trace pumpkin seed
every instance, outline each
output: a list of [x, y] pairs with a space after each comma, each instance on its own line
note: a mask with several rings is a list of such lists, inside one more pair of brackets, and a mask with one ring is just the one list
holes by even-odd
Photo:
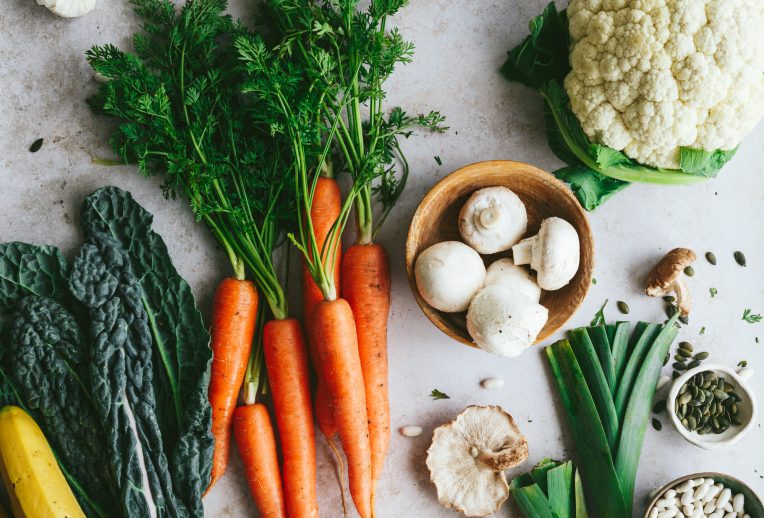
[[691, 406], [696, 407], [700, 407], [702, 404], [702, 402], [697, 399], [693, 399], [695, 398], [689, 400], [688, 405]]
[[44, 142], [44, 138], [38, 138], [38, 139], [34, 141], [31, 145], [28, 152], [35, 153], [40, 150]]
[[718, 398], [718, 399], [722, 401], [726, 400], [729, 396], [730, 395], [722, 390], [716, 389], [713, 392], [714, 396]]
[[704, 351], [696, 354], [692, 357], [696, 360], [702, 361], [706, 359], [710, 356], [710, 353]]
[[673, 368], [679, 371], [682, 371], [687, 370], [687, 366], [686, 364], [679, 361], [675, 362], [672, 365]]
[[741, 419], [736, 415], [733, 415], [731, 419], [731, 423], [736, 425], [739, 426], [743, 424]]
[[736, 251], [734, 254], [734, 258], [735, 260], [739, 265], [744, 267], [747, 266], [747, 263], [745, 255], [740, 251]]
[[678, 320], [682, 323], [686, 325], [690, 324], [689, 323], [689, 317], [687, 316], [680, 316]]
[[686, 341], [684, 341], [679, 343], [679, 348], [687, 351], [691, 353], [693, 352], [693, 347], [691, 343]]
[[666, 409], [666, 401], [664, 400], [659, 400], [653, 407], [653, 413], [659, 414], [660, 413], [664, 412]]
[[688, 388], [688, 384], [684, 384], [679, 390], [678, 394], [681, 395], [685, 394], [687, 392]]
[[662, 429], [662, 422], [655, 418], [652, 419], [652, 424], [653, 428], [657, 431], [661, 431]]
[[734, 391], [734, 386], [726, 382], [724, 382], [723, 389], [724, 391], [729, 393]]
[[737, 415], [739, 410], [738, 407], [737, 403], [732, 403], [729, 407], [729, 412], [734, 416], [736, 416]]
[[681, 374], [679, 372], [675, 371], [672, 374], [672, 379], [676, 380]]
[[681, 421], [682, 425], [687, 429], [691, 431], [692, 431], [689, 426], [689, 422], [688, 419], [682, 418]]
[[686, 405], [692, 399], [692, 395], [690, 393], [686, 392], [680, 396], [677, 401], [678, 401], [680, 405]]
[[686, 419], [688, 426], [689, 424], [688, 428], [690, 431], [694, 431], [697, 427], [698, 423], [696, 418], [694, 416], [690, 416]]
[[623, 301], [617, 301], [617, 307], [621, 313], [625, 314], [629, 314], [630, 310], [630, 309], [627, 303]]
[[706, 260], [712, 265], [716, 265], [717, 261], [716, 257], [714, 253], [709, 251], [705, 255]]
[[689, 277], [693, 277], [695, 273], [694, 269], [692, 266], [688, 266], [684, 268], [684, 273]]
[[672, 304], [668, 304], [665, 308], [665, 312], [668, 318], [672, 318], [678, 310], [676, 306]]
[[694, 360], [688, 364], [687, 367], [689, 369], [693, 369], [701, 365], [701, 361], [697, 360]]
[[684, 349], [678, 349], [677, 352], [677, 356], [679, 356], [685, 358], [691, 358], [693, 355], [691, 351]]
[[670, 358], [670, 354], [671, 353], [667, 352], [665, 358], [664, 356], [663, 366], [665, 366], [668, 362]]
[[674, 303], [675, 301], [676, 300], [674, 296], [666, 295], [668, 296], [664, 296], [663, 299], [664, 301], [670, 303]]

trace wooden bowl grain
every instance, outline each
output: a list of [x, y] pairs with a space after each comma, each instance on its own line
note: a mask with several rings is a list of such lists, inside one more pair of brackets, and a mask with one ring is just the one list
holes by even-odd
[[[449, 240], [461, 240], [458, 228], [458, 215], [466, 199], [475, 191], [489, 186], [503, 186], [512, 190], [526, 205], [528, 216], [528, 236], [536, 234], [543, 219], [556, 216], [569, 221], [580, 235], [581, 259], [578, 272], [568, 285], [557, 291], [543, 292], [541, 302], [549, 311], [549, 319], [539, 335], [536, 343], [543, 341], [560, 328], [572, 316], [582, 303], [591, 284], [594, 261], [594, 244], [586, 213], [568, 187], [550, 174], [528, 164], [510, 161], [487, 161], [470, 165], [455, 171], [435, 185], [421, 202], [412, 219], [406, 245], [406, 266], [409, 283], [418, 304], [425, 314], [439, 329], [452, 338], [467, 345], [475, 346], [467, 330], [465, 313], [445, 313], [432, 308], [420, 295], [416, 285], [414, 267], [416, 259], [423, 250], [436, 243]], [[512, 255], [508, 252], [483, 257], [486, 265], [501, 257]]]

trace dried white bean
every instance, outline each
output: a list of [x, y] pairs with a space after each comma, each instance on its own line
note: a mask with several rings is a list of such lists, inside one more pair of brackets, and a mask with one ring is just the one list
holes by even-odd
[[486, 389], [491, 389], [500, 388], [504, 386], [504, 381], [503, 379], [491, 377], [492, 378], [487, 378], [481, 381], [481, 386]]
[[657, 507], [653, 507], [650, 512], [649, 517], [650, 518], [657, 518], [659, 513], [659, 509]]
[[681, 505], [687, 505], [695, 501], [694, 494], [692, 490], [688, 490], [688, 491], [682, 493], [682, 495], [680, 501]]
[[668, 509], [663, 511], [658, 514], [658, 518], [675, 518], [677, 514], [678, 510], [675, 508], [671, 508], [673, 509]]
[[674, 489], [670, 489], [666, 491], [664, 495], [664, 498], [675, 498], [677, 493], [676, 492]]
[[731, 502], [729, 502], [724, 506], [723, 510], [728, 513], [733, 511], [733, 508]]
[[676, 488], [677, 493], [684, 493], [691, 490], [694, 486], [695, 485], [693, 480], [688, 480], [686, 481]]
[[682, 507], [682, 512], [686, 515], [688, 516], [693, 514], [695, 510], [695, 507], [691, 504]]
[[724, 488], [721, 492], [716, 502], [717, 509], [723, 509], [729, 501], [731, 496], [731, 490], [728, 488]]
[[719, 512], [715, 512], [711, 514], [706, 518], [722, 518], [723, 515]]
[[730, 512], [723, 516], [725, 517], [722, 518], [737, 518], [737, 513], [733, 512]]
[[716, 506], [715, 501], [709, 501], [709, 502], [704, 505], [706, 506], [702, 509], [706, 514], [710, 514], [716, 510]]
[[676, 506], [676, 498], [665, 498], [665, 497], [658, 500], [655, 505], [661, 508], [668, 508], [672, 506]]
[[410, 438], [417, 437], [421, 435], [423, 431], [421, 427], [417, 426], [405, 426], [400, 429], [400, 433], [405, 436]]
[[708, 491], [702, 500], [704, 503], [708, 502], [714, 499], [722, 490], [724, 486], [720, 485], [721, 484], [717, 484], [710, 487]]
[[701, 507], [697, 507], [694, 512], [691, 516], [690, 518], [705, 518], [705, 514], [702, 508]]
[[693, 501], [701, 500], [707, 493], [710, 490], [708, 489], [712, 486], [705, 484], [700, 485], [702, 486], [697, 487], [693, 495]]
[[734, 511], [738, 512], [738, 513], [744, 510], [745, 499], [743, 494], [736, 494], [733, 499], [733, 507]]

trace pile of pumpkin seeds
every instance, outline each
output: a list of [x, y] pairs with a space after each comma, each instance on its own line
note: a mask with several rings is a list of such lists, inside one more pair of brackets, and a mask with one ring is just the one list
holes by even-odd
[[701, 435], [712, 433], [717, 434], [723, 433], [732, 425], [741, 425], [742, 422], [738, 416], [739, 409], [738, 405], [742, 400], [735, 390], [733, 385], [727, 382], [724, 377], [718, 375], [712, 371], [699, 372], [688, 380], [680, 389], [674, 405], [674, 411], [684, 427], [689, 431], [694, 431]]
[[692, 344], [686, 341], [680, 342], [674, 357], [674, 361], [672, 365], [673, 369], [673, 379], [678, 378], [683, 372], [700, 366], [704, 360], [708, 359], [710, 355], [709, 353], [704, 351], [695, 353]]

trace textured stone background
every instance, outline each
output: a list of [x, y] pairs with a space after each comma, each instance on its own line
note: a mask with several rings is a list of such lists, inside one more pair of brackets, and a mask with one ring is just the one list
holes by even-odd
[[[418, 439], [406, 439], [394, 432], [387, 465], [377, 496], [379, 516], [388, 518], [457, 516], [439, 507], [424, 461], [433, 427], [450, 419], [468, 404], [499, 404], [513, 414], [530, 442], [531, 459], [523, 468], [545, 456], [564, 457], [571, 446], [539, 347], [514, 360], [498, 359], [449, 341], [422, 316], [408, 289], [403, 268], [403, 247], [409, 220], [419, 200], [436, 181], [460, 166], [486, 159], [511, 159], [529, 162], [550, 170], [560, 165], [546, 146], [541, 124], [539, 96], [523, 87], [509, 84], [496, 73], [508, 49], [526, 35], [528, 19], [540, 12], [546, 0], [414, 0], [396, 21], [405, 35], [417, 43], [415, 63], [399, 70], [390, 86], [390, 100], [414, 112], [441, 109], [452, 129], [443, 135], [420, 137], [405, 143], [413, 173], [408, 190], [380, 237], [393, 256], [394, 306], [390, 323], [391, 386], [393, 430], [410, 423], [422, 426], [426, 432]], [[30, 0], [4, 0], [0, 23], [0, 242], [15, 240], [58, 245], [71, 255], [80, 241], [77, 210], [84, 196], [107, 183], [127, 189], [155, 216], [155, 227], [164, 237], [178, 267], [194, 288], [201, 306], [207, 314], [215, 283], [228, 272], [227, 262], [204, 229], [196, 224], [183, 203], [164, 201], [156, 179], [142, 179], [131, 166], [94, 166], [91, 159], [112, 157], [105, 138], [109, 124], [93, 116], [83, 100], [95, 87], [83, 52], [93, 44], [111, 42], [127, 47], [136, 23], [125, 0], [100, 0], [96, 10], [80, 20], [60, 20]], [[696, 303], [692, 321], [680, 336], [711, 352], [713, 359], [733, 365], [744, 359], [764, 374], [764, 346], [753, 343], [758, 333], [764, 340], [764, 324], [750, 325], [740, 320], [744, 307], [764, 313], [764, 167], [761, 159], [764, 125], [759, 125], [718, 180], [687, 188], [631, 187], [591, 216], [597, 247], [596, 285], [571, 325], [585, 325], [604, 299], [629, 301], [632, 319], [661, 320], [661, 305], [640, 295], [643, 278], [652, 263], [663, 251], [679, 245], [715, 251], [720, 263], [714, 269], [701, 260], [691, 283]], [[663, 417], [664, 431], [648, 429], [638, 482], [637, 513], [642, 511], [642, 499], [651, 489], [675, 477], [696, 471], [719, 470], [742, 478], [764, 494], [764, 435], [759, 427], [733, 448], [722, 453], [705, 452], [682, 440]], [[237, 461], [207, 499], [208, 517], [250, 516], [255, 512]], [[321, 516], [341, 517], [338, 491], [327, 449], [319, 440], [319, 471]], [[500, 376], [508, 382], [503, 390], [485, 391], [478, 384], [486, 376]], [[750, 265], [746, 270], [734, 264], [731, 252], [744, 249]], [[234, 2], [235, 14], [249, 17], [254, 2]], [[428, 394], [435, 387], [451, 395], [449, 400], [432, 402]], [[44, 136], [43, 150], [33, 155], [27, 151], [30, 143]], [[764, 386], [759, 375], [752, 381], [759, 395]], [[718, 287], [719, 296], [710, 300], [708, 288]], [[618, 317], [611, 303], [609, 317]], [[510, 516], [507, 506], [498, 515]]]

